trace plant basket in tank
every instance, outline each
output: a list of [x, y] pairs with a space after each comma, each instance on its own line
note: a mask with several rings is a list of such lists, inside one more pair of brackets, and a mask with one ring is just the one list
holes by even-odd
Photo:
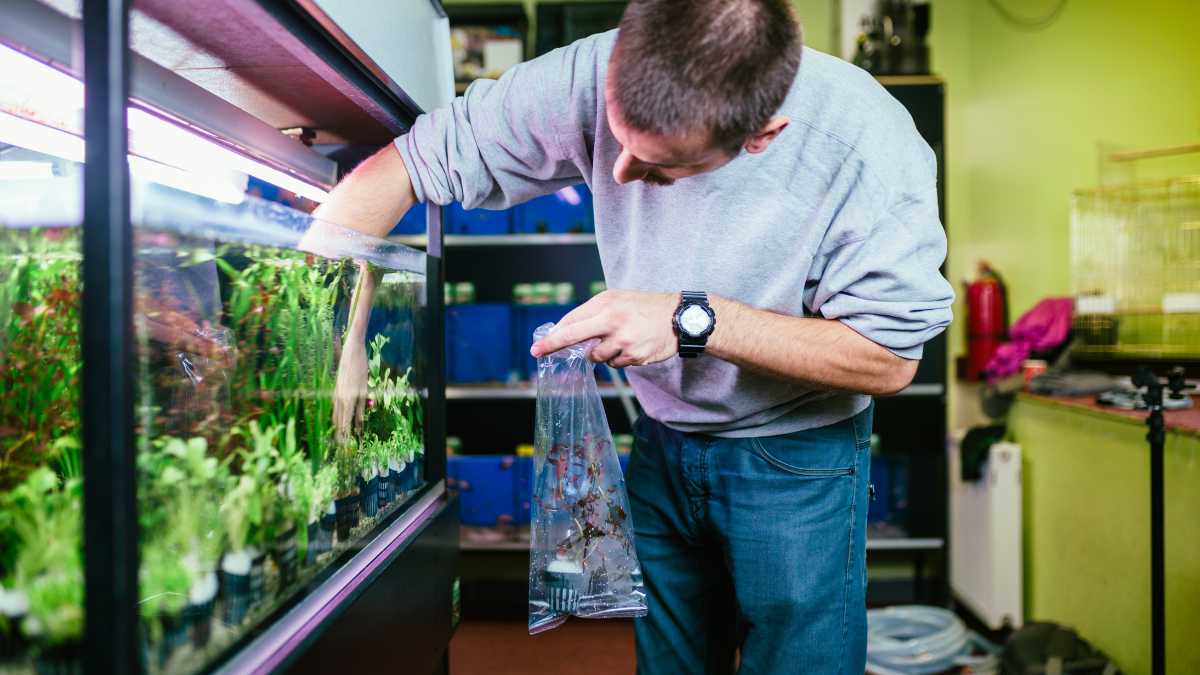
[[252, 606], [259, 604], [262, 600], [264, 596], [266, 561], [267, 563], [267, 551], [261, 551], [256, 548], [253, 551], [251, 562], [249, 586], [250, 590]]
[[391, 502], [391, 489], [390, 472], [386, 464], [380, 470], [379, 476], [376, 482], [378, 508], [381, 510], [385, 509]]
[[337, 525], [337, 514], [335, 500], [330, 500], [326, 511], [319, 520], [318, 545], [317, 550], [319, 555], [329, 552], [333, 547], [334, 536]]
[[221, 589], [223, 605], [223, 620], [226, 624], [235, 625], [241, 622], [255, 603], [251, 587], [251, 572], [253, 564], [253, 557], [250, 551], [243, 549], [228, 553], [223, 557], [221, 565]]
[[335, 499], [337, 537], [339, 542], [345, 543], [349, 541], [351, 529], [358, 523], [361, 501], [361, 497], [357, 487], [352, 491], [341, 498]]
[[42, 645], [37, 648], [34, 664], [37, 675], [83, 675], [82, 644], [78, 639], [66, 642]]
[[219, 588], [218, 578], [215, 572], [209, 571], [202, 576], [193, 586], [189, 593], [188, 604], [183, 611], [187, 622], [189, 639], [195, 647], [202, 647], [208, 643], [211, 637], [214, 607]]
[[286, 531], [276, 536], [271, 546], [271, 556], [276, 565], [279, 572], [278, 595], [283, 595], [288, 587], [296, 581], [297, 573], [297, 528], [289, 524]]
[[14, 661], [21, 657], [30, 646], [20, 629], [20, 623], [29, 610], [29, 601], [24, 592], [16, 589], [7, 589], [0, 584], [0, 662], [7, 661]]
[[363, 511], [365, 516], [369, 518], [373, 517], [377, 514], [379, 509], [378, 496], [378, 487], [379, 479], [373, 470], [368, 469], [363, 471], [370, 476], [364, 475], [364, 479], [360, 484], [360, 489], [362, 497]]

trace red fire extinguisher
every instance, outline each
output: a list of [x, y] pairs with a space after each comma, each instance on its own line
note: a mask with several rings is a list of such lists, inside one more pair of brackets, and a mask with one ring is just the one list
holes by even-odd
[[999, 345], [1007, 341], [1007, 330], [1008, 326], [1006, 288], [1000, 276], [985, 261], [979, 261], [979, 273], [976, 280], [967, 286], [968, 365], [967, 380], [978, 381], [981, 372]]

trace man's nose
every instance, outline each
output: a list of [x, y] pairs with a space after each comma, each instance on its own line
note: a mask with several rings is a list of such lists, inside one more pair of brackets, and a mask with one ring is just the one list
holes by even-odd
[[621, 185], [633, 182], [644, 178], [648, 173], [648, 167], [637, 160], [627, 151], [623, 150], [614, 164], [613, 172], [614, 180]]

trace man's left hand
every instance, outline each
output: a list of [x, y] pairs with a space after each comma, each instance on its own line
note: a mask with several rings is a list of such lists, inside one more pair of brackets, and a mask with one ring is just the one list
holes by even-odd
[[554, 332], [531, 347], [530, 353], [536, 358], [579, 343], [598, 338], [600, 342], [590, 351], [589, 359], [596, 363], [605, 363], [616, 368], [634, 365], [646, 365], [663, 361], [675, 355], [678, 350], [678, 340], [673, 328], [672, 317], [680, 302], [680, 293], [648, 292], [625, 290], [612, 290], [603, 292], [566, 315], [558, 324]]

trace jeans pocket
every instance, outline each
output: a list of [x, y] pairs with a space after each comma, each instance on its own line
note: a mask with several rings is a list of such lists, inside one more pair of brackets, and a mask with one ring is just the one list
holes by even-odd
[[[793, 475], [813, 477], [830, 477], [854, 475], [856, 471], [852, 452], [848, 460], [839, 457], [831, 458], [827, 452], [805, 452], [803, 448], [798, 448], [799, 452], [788, 452], [785, 460], [781, 441], [768, 440], [765, 444], [761, 438], [750, 438], [751, 446], [755, 454], [778, 469]], [[768, 443], [776, 447], [773, 454], [766, 446]], [[793, 455], [806, 455], [802, 467], [800, 458]], [[841, 456], [843, 452], [834, 452], [834, 456]]]

